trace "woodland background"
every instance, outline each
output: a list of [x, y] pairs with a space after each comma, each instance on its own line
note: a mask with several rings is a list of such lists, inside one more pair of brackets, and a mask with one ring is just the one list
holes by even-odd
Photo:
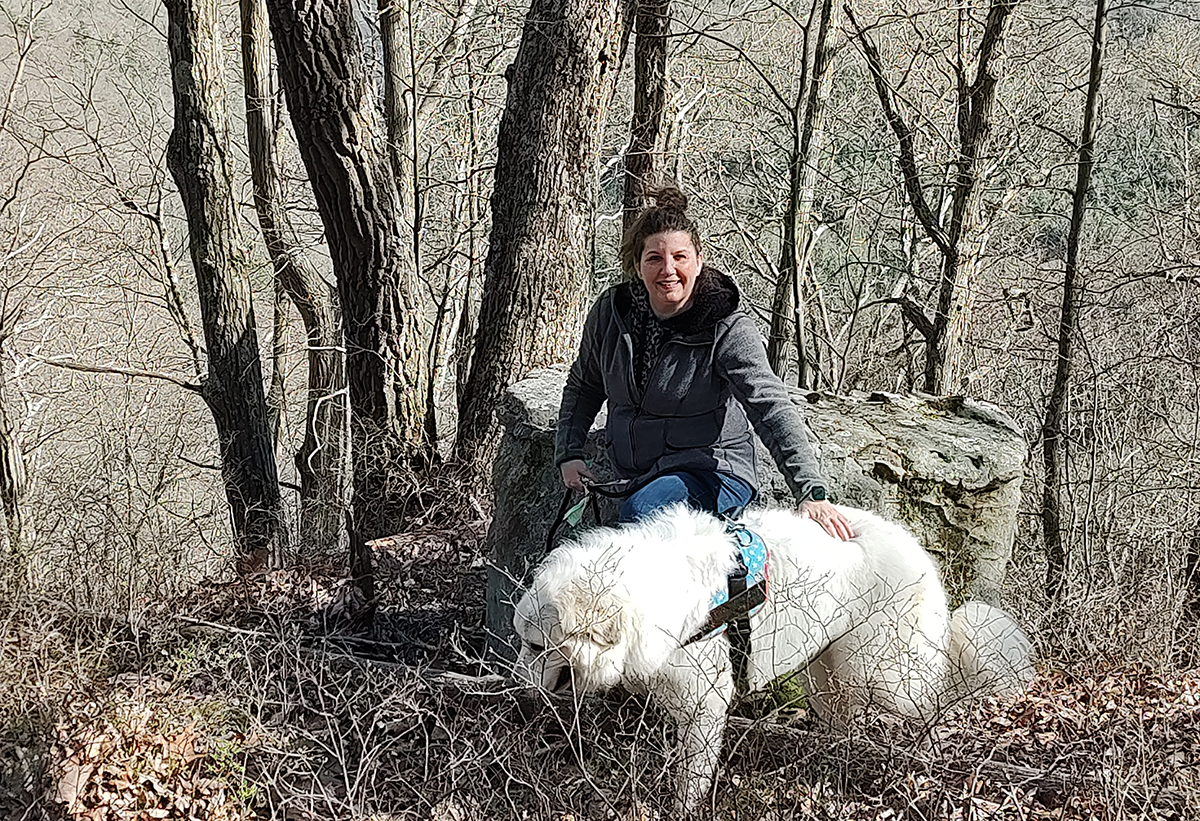
[[[790, 383], [814, 389], [958, 392], [998, 404], [1026, 429], [1030, 444], [1025, 503], [1005, 605], [1035, 635], [1047, 681], [1163, 682], [1164, 691], [1193, 704], [1200, 620], [1200, 3], [1146, 2], [614, 2], [533, 0], [531, 8], [478, 0], [398, 4], [0, 0], [0, 502], [3, 502], [3, 773], [21, 812], [167, 818], [159, 793], [132, 775], [162, 761], [186, 761], [194, 815], [496, 812], [461, 783], [426, 776], [429, 792], [392, 795], [368, 774], [408, 718], [349, 732], [341, 722], [393, 708], [405, 688], [346, 661], [274, 656], [325, 631], [395, 644], [393, 659], [447, 662], [443, 640], [411, 640], [393, 605], [429, 591], [431, 606], [453, 593], [448, 629], [461, 667], [481, 598], [463, 579], [477, 575], [497, 432], [491, 412], [503, 387], [529, 369], [569, 359], [591, 297], [622, 276], [615, 253], [623, 224], [650, 181], [679, 183], [704, 231], [708, 261], [735, 276]], [[275, 674], [313, 685], [350, 663], [364, 689], [340, 692], [322, 754], [341, 763], [339, 785], [310, 772], [323, 791], [264, 775], [266, 727], [284, 725], [306, 742], [271, 683]], [[584, 787], [564, 799], [527, 772], [509, 805], [587, 814]], [[1172, 751], [1154, 766], [1163, 779], [1196, 770]], [[445, 717], [413, 695], [420, 727]]]

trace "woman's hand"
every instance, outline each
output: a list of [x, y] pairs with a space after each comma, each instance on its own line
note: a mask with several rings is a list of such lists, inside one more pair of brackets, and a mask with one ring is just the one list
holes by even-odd
[[800, 511], [817, 522], [832, 536], [844, 541], [854, 538], [854, 531], [849, 521], [836, 507], [826, 500], [807, 500], [800, 505]]
[[569, 460], [560, 464], [560, 471], [564, 485], [569, 488], [581, 492], [585, 490], [584, 481], [595, 483], [596, 478], [583, 460]]

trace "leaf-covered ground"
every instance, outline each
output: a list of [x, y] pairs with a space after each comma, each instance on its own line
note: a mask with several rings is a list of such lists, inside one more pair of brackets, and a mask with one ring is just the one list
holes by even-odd
[[[473, 660], [478, 650], [483, 587], [482, 525], [428, 530], [376, 544], [382, 599], [371, 639], [351, 631], [356, 602], [335, 567], [280, 571], [252, 586], [210, 585], [150, 613], [136, 627], [82, 620], [45, 607], [38, 619], [11, 616], [6, 620], [2, 659], [11, 687], [5, 698], [28, 707], [6, 722], [0, 745], [0, 819], [329, 819], [658, 818], [670, 795], [670, 730], [643, 699], [615, 694], [568, 707], [537, 703]], [[730, 726], [716, 796], [706, 815], [724, 819], [1200, 819], [1200, 671], [1169, 675], [1141, 665], [1059, 669], [1044, 663], [1032, 688], [1014, 699], [978, 701], [930, 731], [879, 721], [837, 734], [814, 726], [802, 710], [771, 711], [761, 704]]]

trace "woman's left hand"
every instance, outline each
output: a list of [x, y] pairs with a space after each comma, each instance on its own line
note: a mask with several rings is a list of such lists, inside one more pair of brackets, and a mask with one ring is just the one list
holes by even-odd
[[807, 500], [800, 505], [800, 511], [819, 523], [830, 535], [844, 541], [854, 538], [854, 531], [848, 519], [832, 504], [828, 501]]

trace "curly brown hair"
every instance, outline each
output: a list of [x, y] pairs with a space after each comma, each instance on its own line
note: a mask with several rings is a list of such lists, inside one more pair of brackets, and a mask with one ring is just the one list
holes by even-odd
[[626, 233], [621, 244], [620, 255], [622, 266], [627, 276], [635, 277], [639, 260], [647, 239], [656, 234], [665, 232], [682, 231], [689, 235], [697, 255], [702, 251], [698, 228], [686, 213], [688, 199], [679, 188], [670, 185], [647, 191], [647, 196], [656, 203], [642, 211]]

